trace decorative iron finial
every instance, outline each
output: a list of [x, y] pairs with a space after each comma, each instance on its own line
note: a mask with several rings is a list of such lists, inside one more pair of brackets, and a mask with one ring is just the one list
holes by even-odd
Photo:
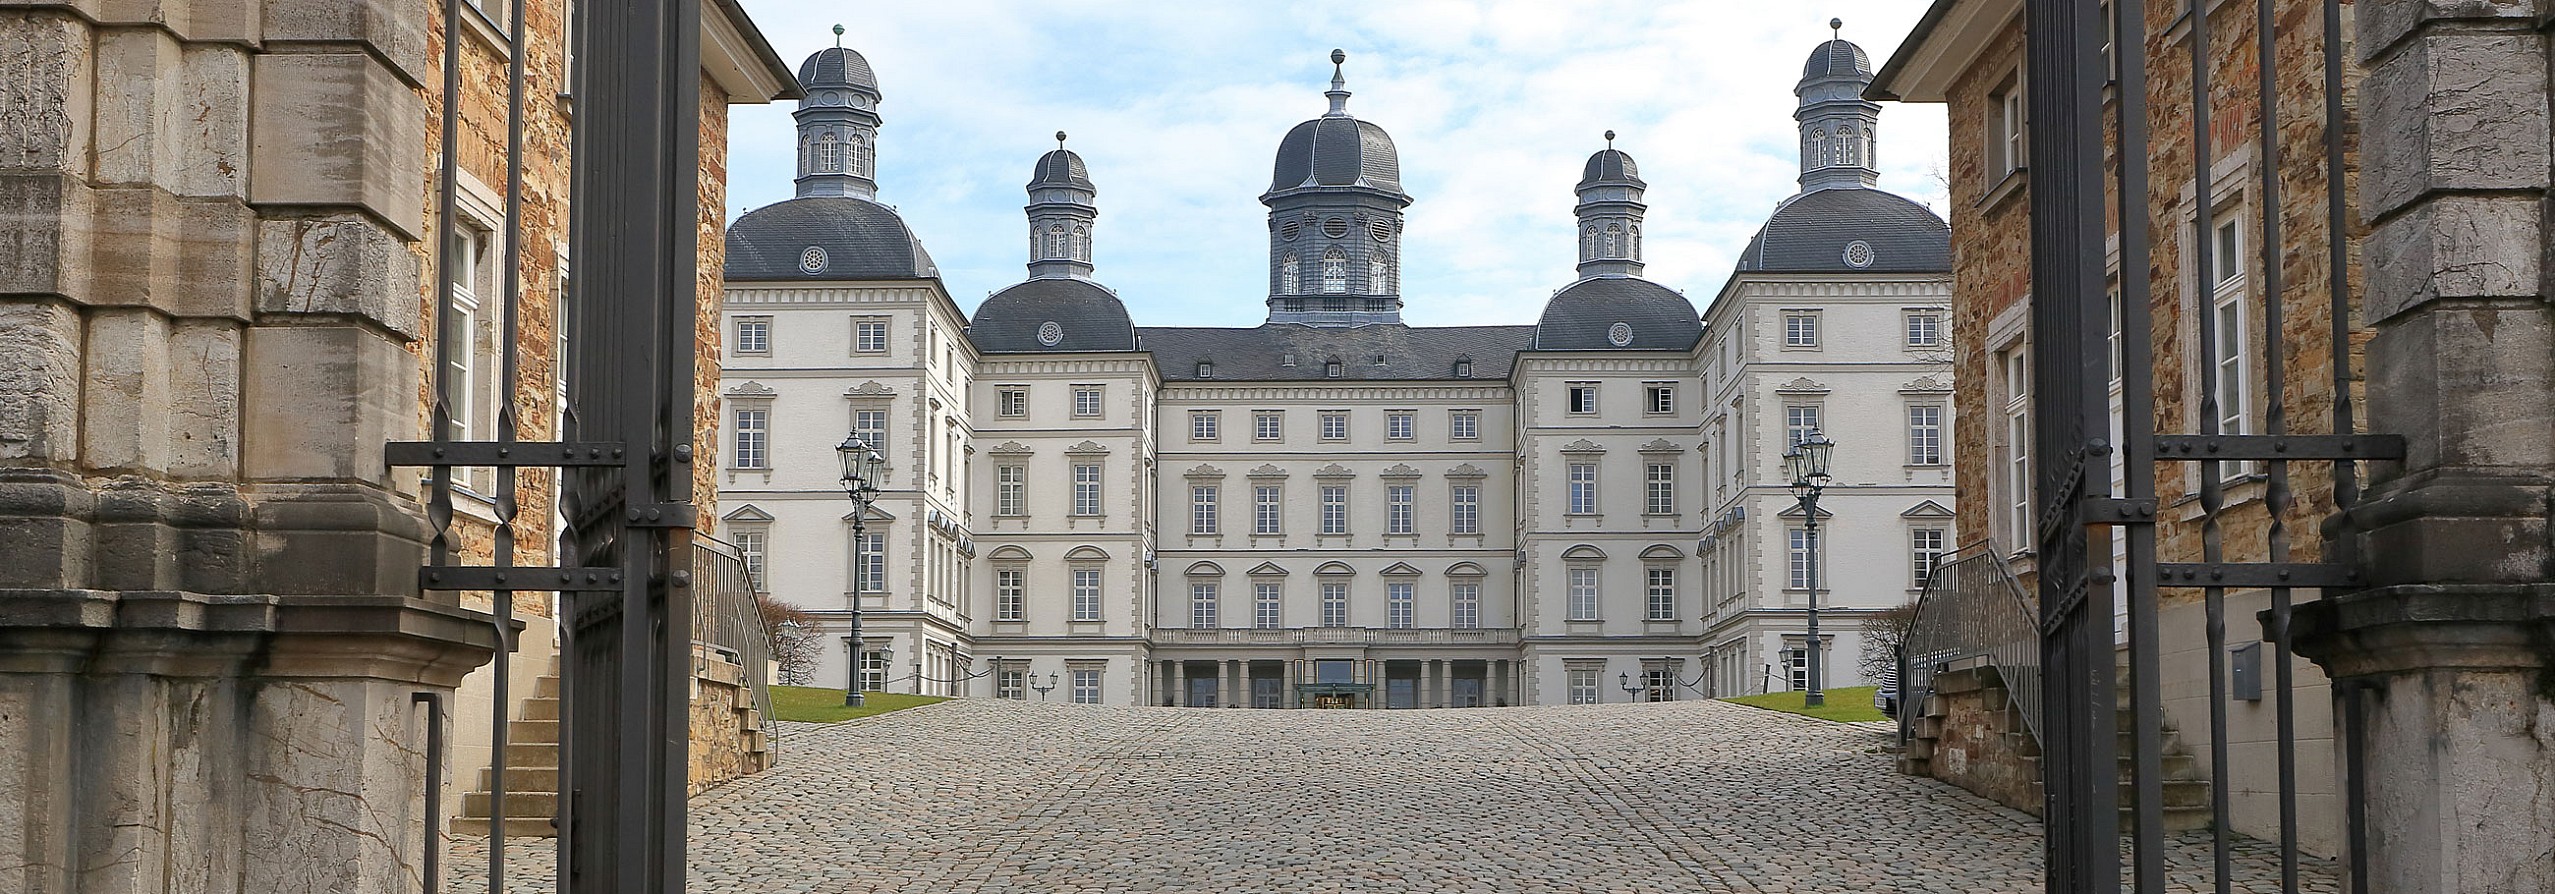
[[1346, 90], [1343, 66], [1346, 56], [1343, 50], [1335, 48], [1329, 56], [1335, 67], [1334, 76], [1326, 95], [1330, 101], [1329, 115], [1345, 115], [1345, 104], [1351, 93]]
[[1059, 145], [1059, 150], [1063, 150], [1067, 136], [1066, 132], [1060, 130], [1055, 133], [1055, 138]]
[[1604, 132], [1604, 138], [1607, 145], [1607, 149], [1612, 150], [1612, 144], [1616, 137], [1616, 132], [1610, 129]]
[[842, 38], [845, 33], [844, 25], [836, 24], [832, 28], [832, 32], [835, 36], [836, 41], [835, 45], [838, 50], [842, 47]]
[[1841, 39], [1841, 32], [1842, 22], [1841, 18], [1831, 18], [1830, 24], [1833, 34], [1833, 39]]

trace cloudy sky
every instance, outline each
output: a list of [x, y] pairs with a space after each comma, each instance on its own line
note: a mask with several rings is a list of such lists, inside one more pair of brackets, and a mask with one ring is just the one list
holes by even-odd
[[[1648, 180], [1647, 275], [1704, 303], [1720, 288], [1743, 245], [1775, 204], [1796, 189], [1791, 87], [1832, 16], [1881, 64], [1925, 9], [1919, 0], [1605, 2], [1440, 0], [1247, 2], [1100, 0], [1011, 4], [987, 0], [881, 3], [744, 0], [751, 14], [791, 64], [832, 43], [836, 22], [877, 71], [885, 97], [878, 171], [882, 194], [926, 243], [962, 309], [1025, 276], [1024, 187], [1034, 161], [1064, 129], [1098, 185], [1097, 279], [1117, 290], [1140, 325], [1256, 325], [1265, 317], [1265, 208], [1259, 204], [1278, 141], [1292, 125], [1323, 113], [1332, 47], [1346, 49], [1351, 114], [1386, 127], [1398, 144], [1408, 208], [1403, 282], [1407, 321], [1420, 325], [1532, 323], [1549, 293], [1573, 279], [1572, 186], [1609, 128]], [[736, 109], [732, 121], [730, 216], [791, 196], [793, 128], [787, 104]], [[1942, 211], [1945, 137], [1941, 106], [1887, 106], [1881, 119], [1882, 185]]]

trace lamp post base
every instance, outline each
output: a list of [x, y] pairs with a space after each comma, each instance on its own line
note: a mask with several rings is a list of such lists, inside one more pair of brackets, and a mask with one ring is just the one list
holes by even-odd
[[1820, 707], [1824, 705], [1824, 696], [1823, 692], [1811, 692], [1805, 694], [1804, 703], [1805, 707]]
[[865, 703], [862, 694], [857, 691], [847, 691], [845, 695], [844, 704], [848, 707], [861, 707]]

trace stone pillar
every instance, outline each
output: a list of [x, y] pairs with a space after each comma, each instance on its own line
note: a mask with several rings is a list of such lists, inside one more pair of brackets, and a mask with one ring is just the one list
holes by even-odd
[[1300, 682], [1301, 659], [1281, 660], [1281, 681], [1280, 706], [1288, 709], [1299, 708], [1296, 687]]
[[1222, 693], [1219, 698], [1219, 707], [1230, 707], [1240, 703], [1237, 694], [1240, 684], [1240, 669], [1238, 661], [1228, 659], [1220, 662], [1221, 688]]
[[2367, 497], [2349, 516], [2369, 588], [2301, 606], [2293, 629], [2298, 648], [2334, 678], [2340, 766], [2357, 750], [2366, 770], [2348, 783], [2366, 806], [2368, 890], [2377, 894], [2555, 892], [2555, 797], [2555, 649], [2555, 541], [2549, 532], [2555, 489], [2555, 316], [2545, 277], [2550, 156], [2547, 44], [2532, 28], [2551, 10], [2546, 0], [2477, 3], [2377, 0], [2358, 4], [2360, 221], [2377, 221], [2360, 248], [2366, 275], [2359, 316], [2374, 332], [2366, 348], [2368, 431], [2404, 434], [2410, 451], [2403, 464], [2375, 464]]
[[1497, 659], [1486, 664], [1486, 673], [1490, 679], [1485, 681], [1485, 696], [1487, 704], [1495, 706], [1504, 703], [1511, 705], [1515, 704], [1508, 696], [1508, 687], [1509, 661], [1505, 659]]
[[1423, 704], [1430, 708], [1446, 708], [1447, 699], [1446, 694], [1448, 671], [1447, 663], [1441, 659], [1431, 659], [1426, 663], [1427, 683], [1427, 695]]
[[1189, 707], [1189, 689], [1186, 676], [1186, 662], [1173, 661], [1166, 663], [1166, 669], [1171, 678], [1173, 705], [1179, 707]]

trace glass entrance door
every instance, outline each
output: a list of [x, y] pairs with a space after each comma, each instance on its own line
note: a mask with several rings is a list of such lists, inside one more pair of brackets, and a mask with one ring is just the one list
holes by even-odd
[[1218, 707], [1217, 698], [1220, 680], [1213, 676], [1193, 676], [1188, 678], [1189, 696], [1187, 704], [1192, 707]]

